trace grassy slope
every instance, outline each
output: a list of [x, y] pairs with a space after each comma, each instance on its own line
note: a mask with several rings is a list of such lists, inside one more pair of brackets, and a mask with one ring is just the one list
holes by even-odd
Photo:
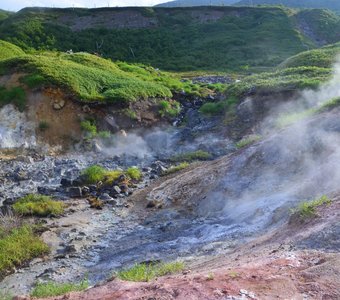
[[315, 88], [330, 78], [332, 74], [332, 65], [335, 63], [337, 55], [340, 54], [340, 42], [320, 49], [308, 51], [299, 54], [288, 59], [284, 62], [273, 72], [263, 73], [245, 77], [241, 82], [236, 83], [229, 85], [226, 89], [226, 95], [240, 98], [250, 94], [272, 93], [307, 88]]
[[[0, 26], [0, 38], [10, 41], [26, 50], [33, 49], [57, 49], [63, 51], [70, 49], [76, 51], [101, 52], [104, 56], [117, 60], [146, 63], [163, 69], [176, 70], [239, 70], [248, 66], [272, 67], [293, 55], [306, 50], [306, 43], [313, 48], [313, 43], [307, 41], [295, 27], [294, 11], [278, 8], [214, 7], [195, 8], [136, 8], [84, 9], [47, 9], [43, 10], [33, 9], [25, 9], [5, 20]], [[133, 19], [146, 18], [158, 25], [148, 28], [132, 29], [108, 27], [104, 14], [109, 12], [113, 15], [123, 13], [137, 15]], [[79, 17], [96, 18], [96, 25], [80, 31], [72, 31], [70, 27], [74, 22], [79, 21]], [[322, 31], [322, 39], [328, 42], [334, 42], [332, 32]], [[97, 49], [96, 42], [100, 43], [104, 41], [102, 47]], [[328, 21], [322, 18], [322, 24]], [[217, 16], [222, 18], [213, 19]]]
[[316, 49], [300, 53], [288, 59], [281, 64], [280, 64], [279, 68], [288, 68], [306, 66], [311, 66], [325, 68], [330, 68], [335, 61], [336, 56], [340, 54], [340, 43], [338, 43], [333, 45], [327, 46], [320, 49]]
[[23, 55], [25, 55], [24, 54], [23, 50], [16, 46], [10, 43], [3, 41], [0, 40], [0, 60], [2, 60], [18, 56]]
[[[158, 71], [153, 68], [142, 65], [134, 65], [122, 62], [115, 62], [85, 53], [66, 54], [55, 52], [40, 52], [36, 54], [21, 55], [0, 62], [0, 69], [3, 74], [19, 71], [23, 71], [29, 75], [22, 81], [31, 87], [43, 84], [52, 84], [65, 87], [69, 91], [76, 95], [79, 99], [85, 102], [91, 101], [112, 102], [124, 102], [134, 101], [143, 98], [166, 98], [172, 96], [172, 92], [185, 90], [188, 93], [200, 93], [199, 86], [186, 82], [181, 82], [179, 77], [169, 73]], [[0, 53], [3, 53], [3, 49], [8, 49], [1, 47], [2, 43], [0, 41]]]

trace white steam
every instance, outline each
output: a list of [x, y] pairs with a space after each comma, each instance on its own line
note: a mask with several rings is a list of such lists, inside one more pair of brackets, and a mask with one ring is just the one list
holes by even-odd
[[[248, 228], [251, 224], [255, 230], [283, 220], [289, 213], [289, 209], [296, 206], [301, 201], [311, 200], [324, 194], [329, 195], [340, 190], [340, 109], [336, 109], [301, 120], [283, 130], [276, 132], [271, 128], [266, 128], [277, 115], [276, 111], [284, 111], [288, 106], [284, 104], [274, 107], [273, 114], [264, 121], [263, 132], [272, 132], [262, 142], [245, 150], [237, 156], [233, 157], [227, 174], [220, 182], [217, 188], [212, 192], [200, 204], [198, 212], [203, 215], [221, 215], [229, 220], [231, 224], [239, 224], [240, 228]], [[300, 97], [290, 104], [290, 111], [299, 111], [304, 104], [309, 107], [321, 104], [335, 97], [340, 97], [340, 62], [335, 64], [333, 78], [315, 91], [307, 90], [301, 92]]]

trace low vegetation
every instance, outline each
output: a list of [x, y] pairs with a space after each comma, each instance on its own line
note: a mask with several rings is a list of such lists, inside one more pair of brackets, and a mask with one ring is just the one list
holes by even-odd
[[260, 140], [261, 138], [261, 136], [257, 135], [250, 135], [243, 138], [238, 142], [236, 143], [236, 147], [239, 149], [247, 146]]
[[273, 72], [263, 73], [258, 74], [245, 77], [239, 82], [234, 83], [227, 86], [225, 93], [229, 97], [231, 96], [240, 99], [245, 97], [245, 96], [257, 94], [266, 94], [278, 92], [291, 91], [309, 88], [314, 89], [331, 78], [332, 72], [331, 68], [307, 67], [297, 67], [295, 68], [279, 69]]
[[39, 283], [36, 285], [31, 293], [31, 297], [40, 298], [50, 297], [63, 295], [70, 292], [87, 290], [86, 289], [90, 286], [87, 280], [85, 280], [77, 284], [75, 283], [59, 283], [51, 282], [43, 283]]
[[287, 68], [308, 67], [331, 68], [335, 62], [336, 58], [340, 51], [340, 43], [336, 43], [338, 44], [329, 45], [319, 49], [315, 49], [308, 51], [303, 52], [289, 58], [285, 61], [279, 65], [279, 68]]
[[[28, 225], [19, 225], [7, 227], [2, 222], [0, 228], [0, 279], [5, 271], [11, 270], [13, 268], [22, 264], [27, 261], [40, 256], [49, 252], [48, 246], [44, 243], [39, 238], [35, 233], [33, 227]], [[2, 215], [0, 218], [4, 218]]]
[[24, 89], [20, 87], [5, 88], [0, 86], [0, 107], [8, 104], [12, 104], [16, 106], [20, 111], [24, 111], [26, 104], [26, 95]]
[[25, 55], [24, 51], [20, 48], [14, 45], [5, 41], [0, 40], [0, 61], [3, 60], [19, 56]]
[[331, 204], [331, 200], [326, 196], [325, 195], [321, 197], [312, 201], [304, 202], [300, 203], [298, 207], [297, 208], [292, 210], [292, 214], [297, 216], [302, 220], [306, 220], [312, 218], [317, 217], [317, 208], [323, 205], [327, 205]]
[[168, 101], [164, 100], [159, 103], [160, 108], [159, 112], [162, 118], [163, 117], [170, 117], [172, 118], [177, 117], [181, 110], [180, 102], [179, 104], [177, 101]]
[[50, 215], [58, 215], [63, 214], [65, 206], [63, 202], [52, 200], [52, 198], [48, 196], [41, 195], [35, 194], [30, 194], [20, 199], [15, 203], [14, 203], [12, 207], [14, 211], [18, 214], [23, 215], [32, 215], [36, 216], [43, 217]]
[[340, 106], [340, 97], [335, 97], [325, 102], [318, 106], [312, 107], [308, 109], [300, 111], [301, 112], [296, 112], [285, 114], [280, 115], [277, 120], [276, 122], [276, 126], [280, 128], [282, 128], [303, 120], [318, 113], [321, 113], [325, 111], [331, 110], [336, 107]]
[[182, 153], [183, 154], [179, 154], [170, 158], [170, 161], [175, 162], [191, 162], [197, 160], [208, 160], [212, 158], [212, 155], [208, 152], [201, 150], [197, 150], [197, 151]]
[[116, 275], [122, 280], [138, 282], [147, 282], [161, 276], [170, 275], [182, 271], [184, 268], [184, 264], [181, 262], [169, 262], [171, 263], [148, 264], [143, 263], [134, 265], [132, 268], [125, 270], [119, 271]]
[[121, 175], [125, 175], [126, 176], [130, 179], [138, 181], [142, 178], [142, 172], [136, 167], [131, 167], [126, 170], [127, 171], [117, 170], [108, 170], [100, 166], [96, 165], [87, 168], [82, 172], [82, 176], [87, 183], [94, 184], [99, 182], [100, 181], [105, 182], [103, 183], [111, 184], [118, 179]]
[[173, 166], [169, 168], [165, 171], [164, 171], [162, 175], [169, 175], [180, 171], [189, 167], [190, 164], [187, 162], [183, 162], [176, 166]]
[[216, 115], [221, 114], [227, 111], [233, 111], [238, 101], [236, 97], [230, 97], [229, 99], [221, 101], [215, 102], [208, 102], [202, 105], [201, 109], [200, 107], [200, 112], [207, 115]]
[[[121, 62], [114, 63], [110, 60], [86, 53], [80, 53], [70, 54], [55, 52], [44, 52], [11, 58], [0, 62], [0, 69], [3, 74], [10, 73], [15, 69], [29, 74], [20, 80], [29, 87], [33, 88], [43, 85], [57, 85], [62, 87], [76, 96], [80, 101], [87, 102], [118, 103], [126, 103], [149, 98], [167, 98], [172, 97], [172, 92], [184, 91], [189, 94], [199, 94], [200, 86], [187, 82], [182, 82], [178, 75], [162, 72], [150, 67], [139, 64], [133, 65]], [[177, 106], [175, 104], [170, 107], [175, 110]]]

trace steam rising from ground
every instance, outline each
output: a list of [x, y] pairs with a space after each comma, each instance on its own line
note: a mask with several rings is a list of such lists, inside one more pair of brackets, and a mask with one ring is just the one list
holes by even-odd
[[[289, 213], [289, 208], [294, 207], [301, 201], [311, 200], [324, 194], [328, 195], [339, 190], [340, 174], [340, 109], [336, 108], [332, 111], [316, 115], [310, 118], [297, 122], [281, 131], [265, 127], [273, 124], [278, 112], [287, 110], [287, 104], [273, 107], [273, 112], [263, 123], [262, 131], [271, 133], [263, 141], [256, 145], [250, 147], [231, 160], [231, 164], [225, 177], [221, 179], [218, 187], [203, 200], [199, 208], [199, 213], [203, 215], [222, 215], [230, 220], [230, 224], [238, 224], [242, 227], [248, 228], [252, 225], [257, 228], [263, 228], [284, 219]], [[315, 91], [309, 90], [301, 91], [301, 96], [289, 105], [290, 111], [296, 111], [313, 106], [319, 105], [335, 97], [340, 97], [340, 61], [335, 64], [333, 79]]]

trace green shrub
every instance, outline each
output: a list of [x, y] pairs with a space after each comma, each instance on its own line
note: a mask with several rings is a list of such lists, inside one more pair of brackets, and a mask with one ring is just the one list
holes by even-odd
[[132, 179], [136, 180], [140, 180], [142, 176], [142, 172], [136, 167], [131, 167], [126, 170], [125, 174]]
[[87, 290], [86, 289], [90, 286], [87, 280], [85, 280], [78, 284], [72, 283], [57, 283], [51, 282], [43, 283], [39, 283], [36, 285], [31, 293], [31, 297], [41, 298], [57, 296], [63, 295], [70, 292]]
[[118, 272], [118, 277], [122, 280], [138, 282], [143, 282], [143, 281], [147, 282], [161, 276], [170, 275], [182, 271], [184, 268], [184, 264], [181, 262], [170, 262], [172, 263], [149, 264], [135, 264], [132, 268]]
[[190, 162], [196, 160], [208, 160], [212, 158], [212, 155], [208, 152], [201, 150], [196, 150], [198, 151], [184, 153], [174, 156], [170, 158], [170, 161], [177, 162]]
[[14, 87], [9, 89], [3, 88], [5, 87], [0, 87], [0, 107], [4, 105], [12, 103], [13, 104], [18, 108], [21, 112], [24, 111], [26, 104], [26, 95], [24, 90], [20, 87]]
[[298, 207], [297, 208], [292, 210], [292, 214], [297, 215], [300, 219], [305, 220], [311, 218], [313, 218], [317, 216], [317, 208], [323, 205], [331, 205], [331, 200], [325, 195], [321, 197], [312, 201], [300, 203]]
[[14, 211], [19, 214], [26, 215], [33, 215], [42, 217], [47, 216], [51, 214], [56, 215], [61, 215], [64, 211], [65, 205], [63, 202], [57, 201], [52, 200], [51, 197], [42, 195], [30, 194], [20, 199], [12, 206]]
[[16, 266], [19, 266], [23, 263], [29, 260], [42, 255], [49, 252], [48, 246], [39, 239], [34, 233], [32, 227], [28, 226], [21, 226], [21, 227], [12, 229], [7, 235], [0, 237], [0, 278], [4, 271], [8, 270]]
[[187, 168], [190, 164], [186, 162], [183, 162], [176, 166], [173, 166], [166, 170], [162, 175], [169, 175], [180, 171]]

